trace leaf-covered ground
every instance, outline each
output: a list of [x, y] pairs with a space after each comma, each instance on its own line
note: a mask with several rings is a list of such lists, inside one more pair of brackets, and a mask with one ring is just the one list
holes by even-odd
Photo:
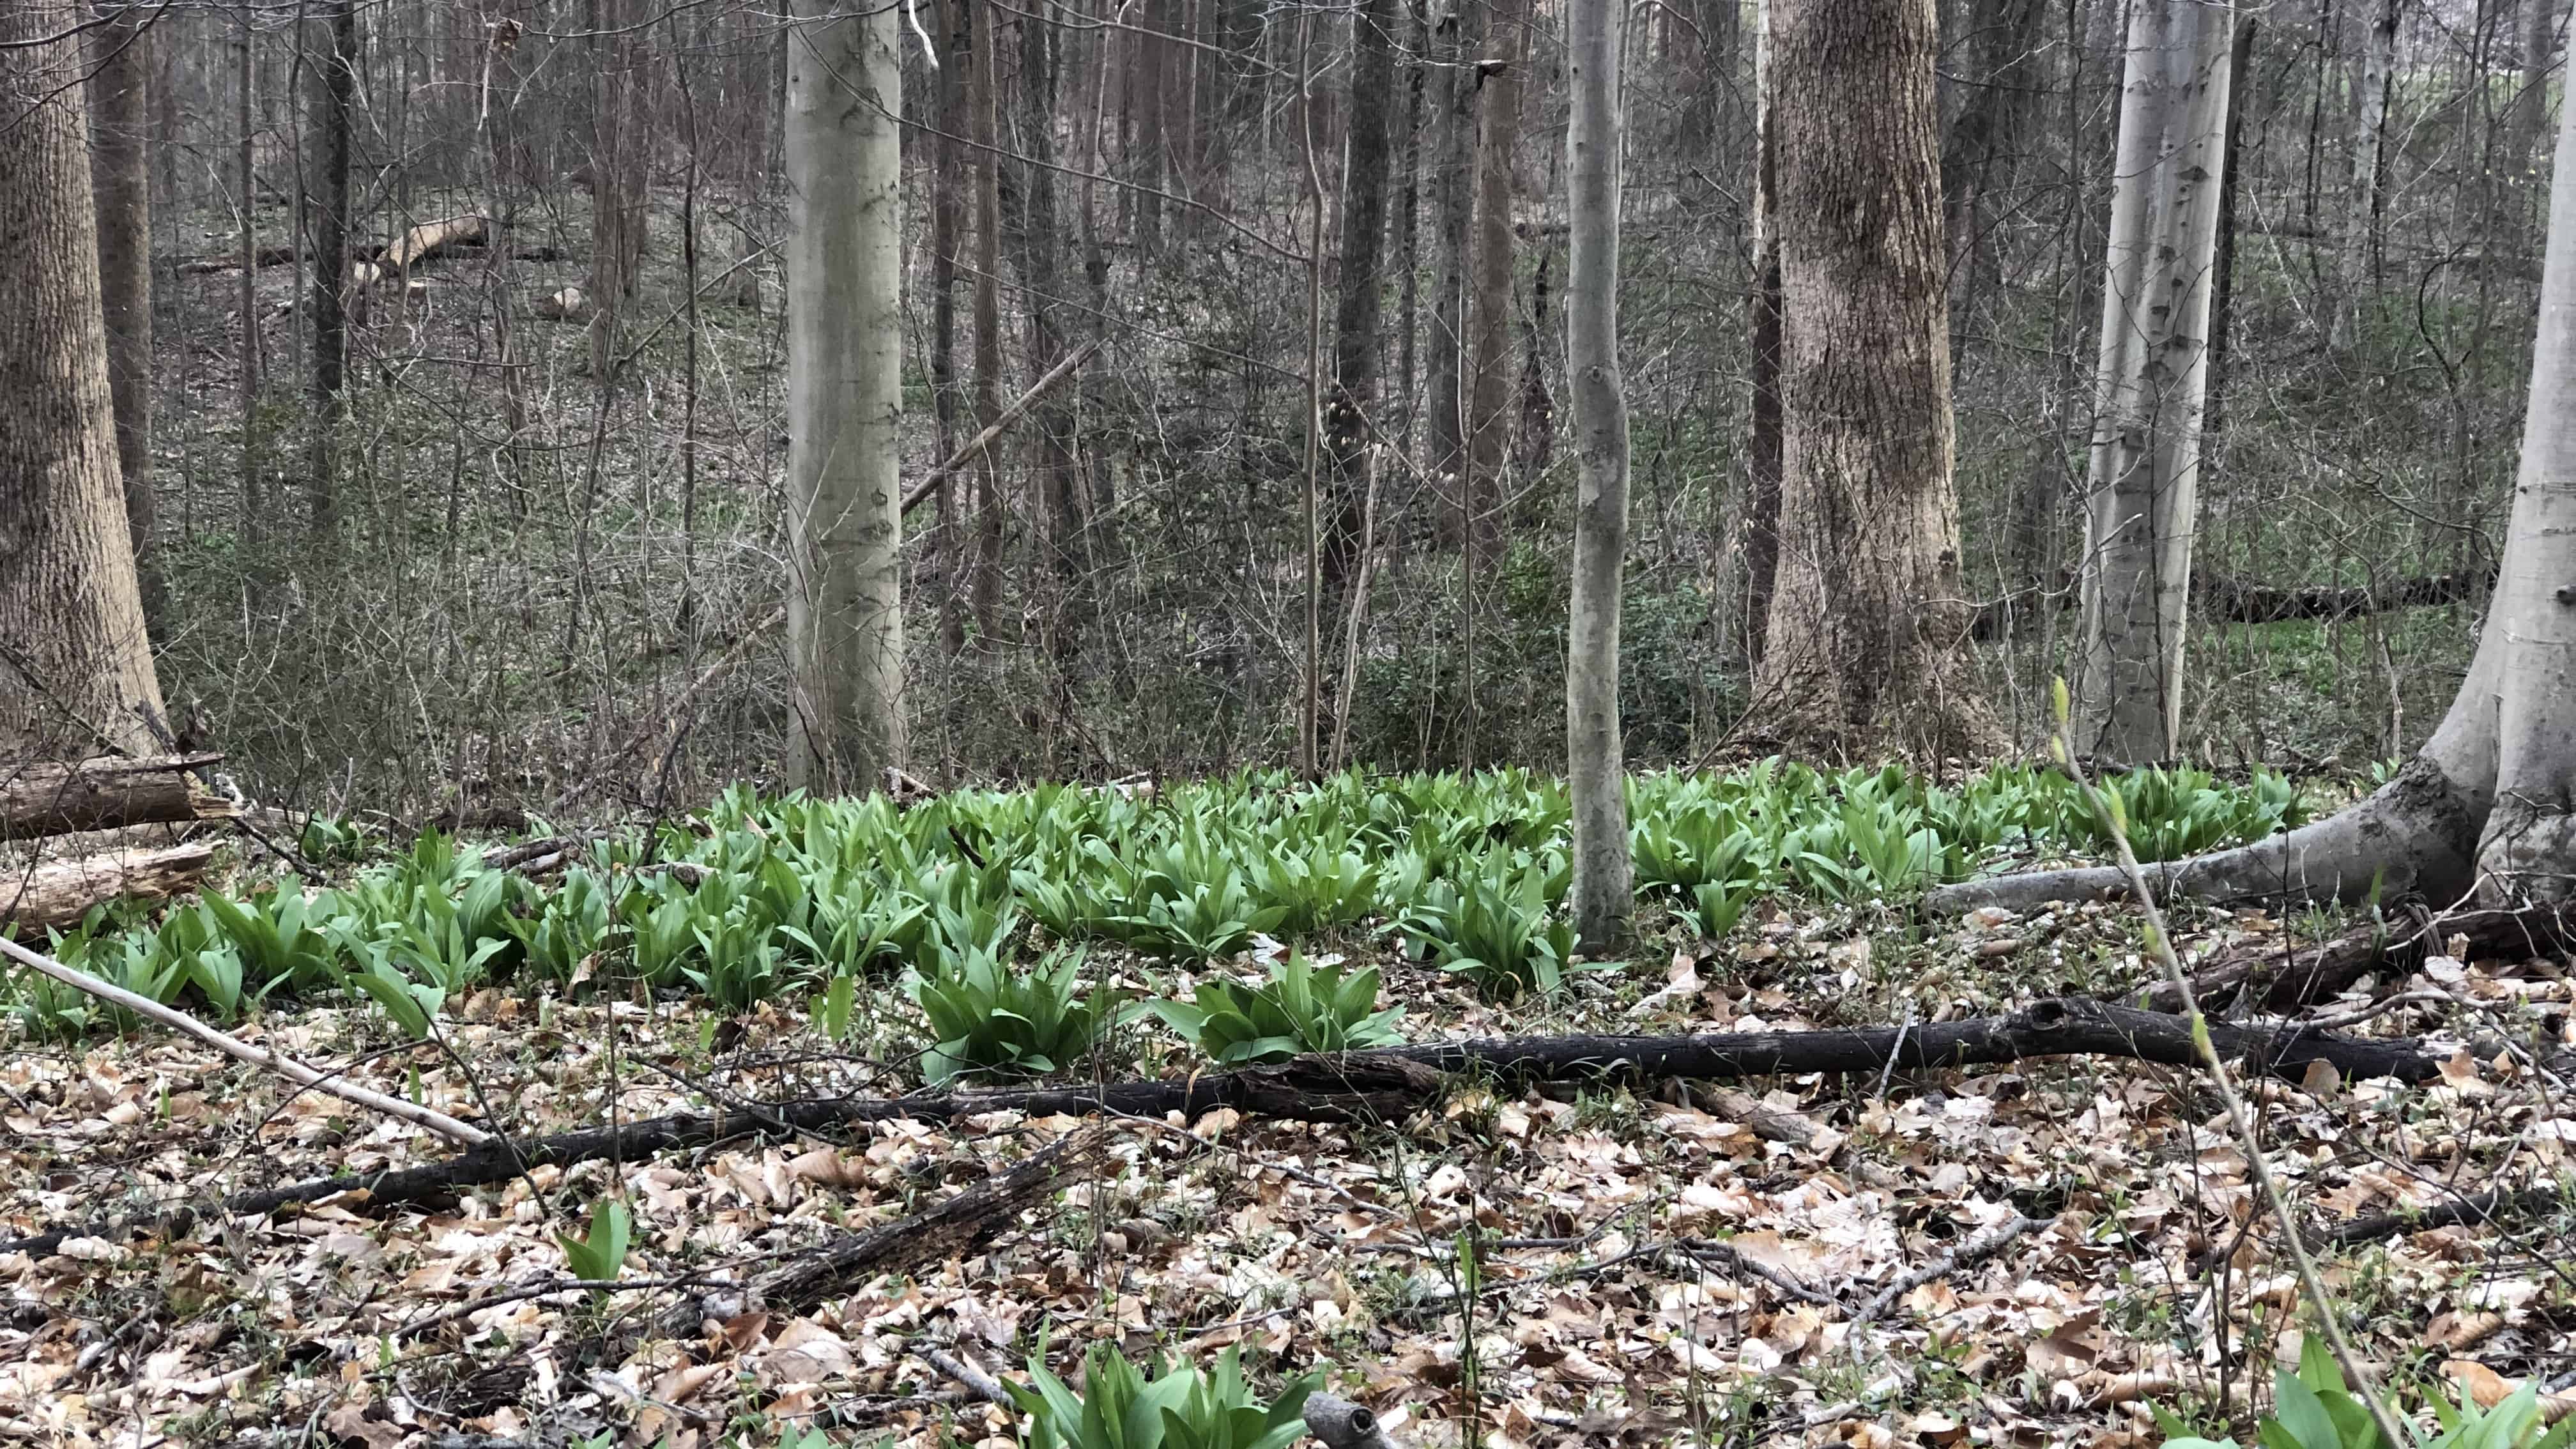
[[[810, 1429], [843, 1443], [1011, 1443], [1015, 1426], [917, 1351], [1013, 1373], [1042, 1343], [1062, 1373], [1096, 1340], [1201, 1357], [1238, 1343], [1267, 1383], [1318, 1365], [1414, 1444], [2153, 1444], [2152, 1403], [2213, 1428], [2261, 1407], [2276, 1353], [2295, 1353], [2301, 1305], [2213, 1095], [2193, 1076], [2131, 1061], [2070, 1059], [2000, 1070], [1514, 1094], [1462, 1081], [1436, 1113], [1357, 1128], [1244, 1120], [1114, 1121], [1113, 1167], [1079, 1174], [966, 1255], [923, 1261], [810, 1304], [747, 1304], [720, 1286], [958, 1191], [1079, 1125], [1007, 1114], [536, 1172], [425, 1212], [331, 1200], [269, 1218], [204, 1221], [178, 1239], [77, 1237], [46, 1257], [0, 1253], [0, 1439], [37, 1444], [165, 1445], [771, 1444]], [[703, 1001], [533, 999], [484, 990], [417, 1046], [358, 1009], [274, 1008], [244, 1034], [481, 1123], [532, 1135], [726, 1102], [901, 1091], [919, 1037], [891, 990], [861, 1000], [859, 1030], [836, 1048], [796, 998], [721, 1019]], [[1811, 914], [1770, 904], [1721, 951], [1659, 947], [1625, 971], [1581, 973], [1549, 1004], [1498, 1009], [1364, 941], [1415, 1040], [1524, 1030], [1740, 1030], [1985, 1015], [2035, 995], [2144, 980], [2132, 921], [2108, 908], [1924, 926], [1891, 914]], [[157, 1201], [200, 1205], [244, 1188], [439, 1159], [448, 1145], [159, 1033], [70, 1044], [14, 1041], [0, 1060], [0, 1239]], [[2275, 1167], [2315, 1226], [2570, 1175], [2576, 1108], [2541, 1062], [2576, 1039], [2576, 987], [2560, 962], [2435, 959], [2411, 981], [2379, 980], [2317, 1014], [2349, 1018], [2396, 990], [2407, 998], [2346, 1029], [2486, 1044], [2425, 1089], [2324, 1080], [2252, 1086]], [[2576, 1361], [2576, 1257], [2567, 1214], [2402, 1232], [2326, 1251], [2323, 1267], [2365, 1355], [2416, 1398], [2462, 1375], [2485, 1398], [2529, 1377], [2564, 1390]], [[622, 1190], [637, 1222], [620, 1292], [508, 1296], [560, 1277], [594, 1199]], [[1137, 1023], [1106, 1054], [1120, 1071], [1204, 1070], [1159, 1028]], [[2196, 943], [2278, 935], [2278, 923], [2248, 915], [2203, 921]], [[700, 1333], [669, 1338], [655, 1326], [684, 1295], [707, 1306]], [[1136, 987], [1176, 988], [1169, 969], [1131, 962]], [[1460, 1235], [1478, 1240], [1473, 1284], [1462, 1271]]]

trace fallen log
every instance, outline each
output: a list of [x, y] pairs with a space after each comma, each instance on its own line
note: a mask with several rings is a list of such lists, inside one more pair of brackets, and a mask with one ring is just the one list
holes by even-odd
[[238, 812], [233, 803], [213, 793], [192, 773], [225, 759], [219, 752], [137, 758], [102, 757], [74, 762], [33, 762], [9, 768], [0, 777], [0, 841], [146, 824], [188, 822], [232, 817]]
[[2576, 1207], [2576, 1191], [2554, 1184], [2520, 1189], [2498, 1189], [2455, 1197], [2440, 1203], [2361, 1218], [2309, 1235], [2312, 1248], [2347, 1247], [2405, 1233], [2417, 1232], [2464, 1224], [2493, 1223], [2546, 1215]]
[[7, 934], [38, 937], [47, 929], [66, 930], [78, 924], [94, 907], [119, 899], [156, 900], [196, 887], [212, 860], [215, 846], [204, 842], [156, 849], [124, 851], [87, 856], [12, 869], [0, 885], [0, 918], [5, 918]]
[[[992, 1112], [1194, 1118], [1224, 1108], [1252, 1117], [1325, 1122], [1395, 1122], [1440, 1099], [1449, 1074], [1471, 1070], [1514, 1086], [1543, 1081], [1620, 1082], [1816, 1073], [1878, 1073], [1890, 1065], [1914, 1071], [2007, 1063], [2047, 1056], [2099, 1054], [2191, 1068], [2200, 1064], [2187, 1018], [2081, 998], [2050, 998], [2004, 1016], [1898, 1027], [1672, 1036], [1503, 1037], [1298, 1058], [1284, 1064], [1158, 1080], [789, 1101], [700, 1114], [682, 1113], [523, 1141], [495, 1138], [442, 1161], [370, 1175], [350, 1174], [239, 1194], [214, 1205], [222, 1213], [245, 1216], [350, 1193], [350, 1205], [391, 1206], [443, 1200], [466, 1188], [502, 1183], [535, 1165], [635, 1159], [745, 1136], [786, 1136], [885, 1120], [947, 1121]], [[2322, 1060], [2347, 1080], [2434, 1081], [2452, 1051], [2404, 1039], [2363, 1039], [2301, 1028], [2211, 1021], [2208, 1030], [2219, 1052], [2253, 1070], [2295, 1082]], [[50, 1252], [69, 1236], [105, 1236], [124, 1230], [113, 1222], [53, 1230], [0, 1246], [0, 1254]], [[184, 1233], [194, 1222], [194, 1209], [178, 1209], [153, 1223], [164, 1234]]]
[[453, 247], [485, 245], [489, 236], [489, 219], [479, 214], [465, 214], [422, 223], [410, 227], [372, 259], [352, 263], [352, 283], [361, 288], [372, 286], [387, 276], [408, 271], [413, 266], [432, 259]]
[[[2309, 946], [2286, 943], [2230, 949], [2201, 962], [2193, 972], [2193, 990], [2205, 1009], [2216, 1010], [2244, 998], [2268, 1012], [2285, 1015], [2340, 994], [2368, 975], [2381, 972], [2393, 982], [2418, 969], [2429, 956], [2449, 950], [2454, 937], [2463, 938], [2472, 956], [2523, 959], [2546, 952], [2566, 950], [2576, 939], [2576, 920], [2558, 906], [2469, 910], [2436, 917], [2410, 928], [2375, 921]], [[2158, 1012], [2180, 1010], [2179, 992], [2160, 982], [2124, 999]]]
[[569, 322], [583, 319], [589, 314], [589, 297], [581, 286], [574, 285], [565, 287], [538, 300], [532, 307], [533, 314], [541, 320]]
[[[2197, 569], [2189, 586], [2194, 617], [2218, 622], [2260, 624], [2299, 620], [2331, 622], [2414, 607], [2436, 606], [2479, 599], [2492, 588], [2497, 571], [2491, 566], [2439, 574], [2410, 576], [2355, 586], [2321, 585], [2283, 587], [2256, 583]], [[2071, 612], [2081, 600], [2072, 575], [2061, 575], [2055, 588], [2027, 590], [1980, 606], [1971, 623], [1970, 637], [1980, 642], [2001, 638], [2015, 615], [2032, 616], [2050, 608]]]
[[[929, 1208], [862, 1231], [841, 1235], [818, 1251], [800, 1255], [747, 1285], [711, 1285], [743, 1300], [718, 1317], [758, 1308], [793, 1314], [810, 1311], [835, 1293], [882, 1272], [937, 1263], [970, 1250], [1066, 1175], [1100, 1163], [1114, 1134], [1107, 1125], [1094, 1123], [1074, 1131], [1008, 1169], [957, 1191]], [[690, 1297], [661, 1316], [661, 1336], [676, 1339], [694, 1338], [701, 1330], [711, 1294]]]

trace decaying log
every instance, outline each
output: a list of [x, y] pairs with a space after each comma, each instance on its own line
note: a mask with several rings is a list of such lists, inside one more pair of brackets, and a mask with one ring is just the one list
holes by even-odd
[[0, 918], [5, 918], [9, 934], [39, 938], [46, 929], [66, 930], [75, 925], [94, 907], [118, 899], [157, 900], [197, 886], [211, 861], [215, 847], [204, 842], [163, 848], [121, 851], [15, 868], [0, 883]]
[[[1188, 1078], [783, 1102], [706, 1114], [682, 1113], [520, 1142], [494, 1139], [443, 1161], [371, 1175], [351, 1174], [240, 1194], [217, 1205], [227, 1214], [257, 1214], [347, 1193], [350, 1205], [400, 1205], [442, 1200], [462, 1189], [506, 1181], [533, 1165], [636, 1159], [747, 1135], [780, 1136], [885, 1120], [948, 1121], [990, 1112], [1195, 1118], [1225, 1108], [1249, 1117], [1328, 1122], [1397, 1122], [1440, 1099], [1450, 1073], [1470, 1071], [1514, 1085], [1544, 1081], [1623, 1082], [1814, 1073], [1877, 1073], [1888, 1065], [1920, 1071], [2066, 1055], [2104, 1055], [2196, 1069], [2199, 1059], [2185, 1018], [2081, 998], [2051, 998], [2004, 1016], [1897, 1027], [1675, 1036], [1587, 1036], [1478, 1039], [1332, 1056], [1304, 1056], [1279, 1065], [1198, 1074]], [[2451, 1051], [2403, 1039], [2364, 1039], [2311, 1030], [2212, 1021], [2208, 1028], [2219, 1051], [2250, 1069], [2298, 1082], [2314, 1062], [2327, 1062], [2347, 1081], [2388, 1077], [2412, 1084], [2436, 1079]], [[0, 1242], [0, 1252], [49, 1252], [68, 1236], [115, 1234], [113, 1223]], [[185, 1232], [194, 1214], [184, 1209], [157, 1220], [164, 1233]]]
[[[2565, 950], [2576, 941], [2576, 917], [2554, 905], [2518, 909], [2463, 910], [2410, 926], [2373, 922], [2309, 946], [2284, 941], [2229, 949], [2198, 964], [2193, 971], [2194, 992], [2205, 1008], [2213, 1010], [2249, 997], [2267, 1011], [2284, 1015], [2334, 997], [2374, 972], [2393, 982], [2418, 969], [2428, 956], [2448, 950], [2453, 937], [2464, 938], [2471, 956], [2522, 958]], [[2160, 981], [2129, 998], [2158, 1012], [2180, 1009], [2179, 992]]]
[[[2191, 607], [2196, 617], [2220, 622], [2262, 624], [2294, 620], [2337, 621], [2407, 608], [2443, 605], [2482, 598], [2493, 586], [2497, 571], [2491, 566], [2441, 574], [2409, 576], [2356, 586], [2320, 585], [2282, 587], [2255, 583], [2196, 568], [2190, 583]], [[2028, 618], [2050, 608], [2072, 611], [2080, 599], [2072, 574], [2060, 576], [2056, 587], [1982, 604], [1971, 622], [1971, 637], [1982, 642], [2002, 637], [2016, 612]]]
[[139, 825], [229, 818], [237, 814], [234, 804], [210, 791], [191, 773], [223, 761], [219, 752], [137, 758], [101, 757], [72, 763], [36, 762], [0, 769], [0, 841]]
[[[858, 1284], [880, 1272], [932, 1265], [969, 1251], [1068, 1174], [1099, 1164], [1114, 1134], [1106, 1124], [1093, 1123], [1071, 1133], [1006, 1170], [965, 1187], [922, 1211], [858, 1232], [842, 1235], [815, 1252], [799, 1255], [748, 1285], [718, 1285], [727, 1298], [741, 1297], [723, 1316], [757, 1307], [788, 1315], [809, 1311], [836, 1292]], [[661, 1336], [680, 1339], [693, 1338], [700, 1332], [708, 1300], [692, 1297], [662, 1315]]]
[[589, 299], [582, 286], [568, 286], [537, 301], [532, 308], [533, 314], [541, 320], [568, 322], [582, 320], [588, 315]]
[[373, 259], [352, 262], [351, 279], [354, 286], [363, 290], [433, 258], [455, 246], [479, 246], [488, 242], [489, 220], [477, 213], [440, 219], [411, 226]]

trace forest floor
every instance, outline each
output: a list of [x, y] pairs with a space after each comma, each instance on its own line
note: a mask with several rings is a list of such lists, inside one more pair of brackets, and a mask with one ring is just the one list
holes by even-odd
[[[1748, 1096], [1679, 1083], [1643, 1092], [1454, 1085], [1439, 1109], [1367, 1126], [1110, 1118], [1108, 1154], [982, 1239], [798, 1304], [712, 1306], [694, 1336], [655, 1327], [685, 1288], [749, 1276], [847, 1231], [901, 1218], [1068, 1134], [1073, 1119], [1002, 1113], [535, 1171], [433, 1208], [371, 1209], [356, 1195], [169, 1236], [74, 1237], [42, 1257], [0, 1251], [0, 1440], [29, 1444], [656, 1445], [1012, 1442], [1012, 1414], [974, 1399], [921, 1348], [1011, 1374], [1046, 1347], [1065, 1374], [1094, 1340], [1206, 1356], [1238, 1344], [1262, 1383], [1322, 1366], [1407, 1444], [2154, 1444], [2150, 1406], [2241, 1431], [2298, 1345], [2298, 1293], [2204, 1081], [2140, 1061], [2066, 1057], [1995, 1069], [1748, 1081]], [[2134, 918], [2104, 906], [1925, 929], [1886, 911], [1813, 913], [1767, 902], [1726, 948], [1662, 947], [1622, 972], [1586, 972], [1542, 1007], [1499, 1009], [1367, 942], [1416, 1040], [1525, 1031], [1712, 1031], [1972, 1017], [2065, 989], [2145, 980]], [[481, 991], [417, 1046], [362, 1010], [274, 1007], [245, 1033], [383, 1090], [532, 1135], [724, 1102], [881, 1090], [864, 1042], [832, 1043], [798, 1000], [723, 1019], [703, 999], [570, 1002]], [[0, 1238], [86, 1220], [139, 1199], [203, 1204], [246, 1187], [440, 1160], [448, 1144], [161, 1034], [13, 1045], [0, 1068]], [[2566, 1177], [2576, 1114], [2548, 1072], [2460, 1053], [2438, 1082], [2254, 1084], [2276, 1170], [2317, 1225]], [[2576, 1232], [2567, 1214], [2517, 1223], [2424, 1228], [2330, 1249], [2322, 1265], [2363, 1353], [2416, 1404], [2461, 1377], [2483, 1399], [2528, 1376], [2563, 1391], [2576, 1358]], [[2351, 1029], [2364, 1034], [2576, 1042], [2576, 986], [2558, 962], [2435, 959], [2414, 979], [2366, 982], [2362, 995], [2410, 999]], [[636, 1222], [619, 1292], [502, 1296], [562, 1277], [588, 1201], [622, 1183]], [[2202, 919], [2190, 945], [2280, 937], [2282, 922], [2251, 913]], [[1483, 1235], [1464, 1295], [1460, 1234]], [[1864, 1306], [1904, 1274], [1914, 1284], [1873, 1313]]]

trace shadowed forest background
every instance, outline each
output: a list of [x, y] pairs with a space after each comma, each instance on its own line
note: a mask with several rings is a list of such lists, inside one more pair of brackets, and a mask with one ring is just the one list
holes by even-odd
[[[451, 247], [357, 299], [345, 389], [327, 422], [312, 400], [307, 275], [318, 22], [279, 5], [173, 5], [154, 22], [151, 622], [174, 717], [277, 804], [424, 813], [702, 798], [714, 780], [775, 777], [788, 669], [776, 636], [785, 442], [779, 26], [755, 7], [594, 1], [358, 7], [349, 224], [361, 248], [455, 216], [488, 218], [485, 245]], [[1326, 370], [1346, 289], [1374, 286], [1381, 310], [1365, 614], [1324, 619], [1326, 758], [1390, 768], [1563, 761], [1562, 666], [1573, 459], [1563, 439], [1563, 16], [1550, 5], [1488, 39], [1486, 7], [1387, 4], [1393, 147], [1381, 169], [1349, 155], [1353, 12], [1199, 0], [991, 8], [922, 3], [903, 53], [906, 485], [1078, 345], [1101, 350], [906, 520], [905, 589], [913, 768], [927, 778], [1219, 770], [1291, 758], [1297, 730], [1310, 285], [1320, 286]], [[2203, 518], [2183, 711], [2188, 756], [2351, 771], [2411, 750], [2458, 686], [2500, 529], [2538, 282], [2547, 134], [2537, 103], [2563, 18], [2542, 4], [2321, 4], [2269, 9], [2240, 28], [2214, 312]], [[1942, 6], [1939, 82], [1965, 579], [1981, 613], [1973, 669], [2016, 743], [2039, 742], [2046, 679], [2067, 669], [2123, 38], [2116, 4], [1976, 0]], [[1636, 439], [1621, 703], [1634, 766], [1745, 752], [1750, 451], [1754, 15], [1689, 0], [1644, 11], [1628, 39], [1623, 338]], [[1500, 471], [1477, 475], [1473, 563], [1460, 524], [1458, 424], [1479, 372], [1459, 323], [1475, 70], [1463, 54], [1521, 73]], [[1335, 248], [1353, 206], [1384, 204], [1378, 269], [1355, 276]], [[2385, 113], [2363, 130], [2362, 70], [2386, 21]], [[993, 24], [986, 81], [972, 18]]]

